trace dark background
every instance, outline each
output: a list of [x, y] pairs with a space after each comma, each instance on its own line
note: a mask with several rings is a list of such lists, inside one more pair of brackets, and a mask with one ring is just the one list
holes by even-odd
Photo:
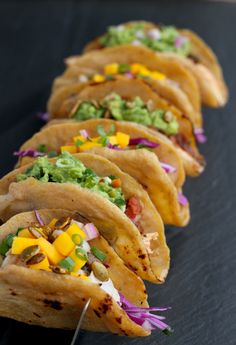
[[[0, 120], [1, 176], [12, 168], [15, 160], [11, 153], [44, 124], [36, 117], [36, 112], [46, 110], [46, 103], [53, 78], [63, 71], [63, 59], [69, 55], [79, 53], [86, 42], [104, 31], [106, 26], [133, 19], [144, 19], [193, 29], [203, 37], [215, 51], [224, 69], [225, 77], [230, 89], [231, 99], [226, 108], [216, 110], [204, 109], [205, 126], [208, 142], [201, 148], [208, 162], [206, 170], [200, 178], [188, 180], [184, 191], [191, 201], [192, 219], [190, 224], [185, 230], [167, 229], [168, 243], [171, 249], [172, 263], [170, 273], [166, 283], [162, 286], [148, 285], [151, 305], [166, 304], [174, 308], [168, 312], [168, 321], [175, 331], [170, 338], [155, 331], [150, 337], [143, 339], [133, 339], [121, 338], [107, 334], [98, 334], [83, 332], [80, 337], [80, 344], [115, 344], [124, 345], [128, 344], [197, 345], [236, 345], [236, 300], [235, 291], [236, 277], [235, 272], [236, 256], [235, 225], [236, 221], [235, 208], [235, 148], [236, 112], [235, 102], [236, 24], [236, 4], [195, 2], [143, 1], [104, 1], [18, 2], [0, 2]], [[46, 344], [69, 345], [73, 333], [57, 330], [50, 330], [21, 324], [10, 320], [0, 319], [0, 345], [16, 344], [20, 341], [25, 344]]]

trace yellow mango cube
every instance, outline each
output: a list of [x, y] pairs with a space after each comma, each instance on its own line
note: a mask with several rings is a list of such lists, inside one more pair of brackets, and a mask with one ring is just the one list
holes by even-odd
[[111, 75], [118, 74], [119, 66], [117, 63], [114, 63], [106, 65], [104, 69], [104, 73], [107, 75]]
[[137, 63], [133, 64], [131, 66], [131, 73], [133, 74], [137, 74], [142, 73], [143, 70], [144, 72], [144, 68], [146, 71], [146, 67], [144, 65]]
[[78, 277], [85, 280], [88, 279], [89, 279], [89, 277], [85, 275], [79, 274]]
[[95, 147], [101, 147], [102, 145], [100, 143], [92, 142], [89, 141], [79, 146], [79, 150], [80, 152], [84, 152], [89, 150]]
[[19, 230], [18, 237], [25, 238], [29, 238], [33, 239], [35, 238], [28, 229], [24, 229], [20, 231]]
[[67, 234], [71, 237], [76, 234], [80, 235], [84, 240], [86, 238], [86, 234], [77, 224], [73, 223], [73, 225], [72, 223], [66, 231]]
[[97, 143], [100, 139], [102, 137], [94, 137], [89, 139], [93, 141], [91, 142], [96, 142]]
[[27, 238], [19, 237], [15, 237], [13, 240], [11, 251], [12, 254], [17, 255], [22, 253], [22, 251], [28, 247], [35, 245], [39, 245], [38, 240], [39, 239]]
[[70, 257], [75, 263], [75, 264], [72, 271], [73, 272], [77, 273], [86, 263], [87, 262], [86, 258], [85, 260], [80, 258], [76, 255], [76, 250], [73, 250], [71, 254], [70, 253]]
[[76, 136], [74, 136], [73, 139], [74, 142], [79, 141], [77, 140], [84, 142], [86, 141], [86, 138], [84, 136], [80, 135]]
[[99, 83], [105, 81], [105, 77], [104, 76], [99, 74], [95, 74], [92, 79], [94, 82]]
[[116, 136], [109, 136], [109, 141], [111, 145], [118, 145], [118, 141]]
[[116, 136], [118, 144], [121, 148], [124, 148], [128, 146], [129, 144], [130, 136], [126, 134], [121, 132], [117, 132]]
[[153, 73], [152, 71], [150, 75], [153, 79], [158, 80], [162, 80], [166, 79], [166, 76], [163, 74], [159, 72], [155, 71]]
[[51, 264], [55, 265], [64, 258], [56, 249], [50, 242], [45, 239], [41, 237], [36, 241], [38, 241], [37, 244], [39, 244], [43, 253], [47, 256]]
[[49, 262], [47, 257], [39, 263], [38, 264], [34, 264], [29, 266], [31, 269], [42, 270], [51, 271], [51, 269], [49, 267]]
[[71, 238], [68, 234], [69, 233], [64, 232], [60, 234], [53, 243], [53, 245], [60, 254], [64, 256], [68, 256], [70, 252], [74, 249], [75, 245]]
[[61, 153], [65, 152], [66, 151], [72, 154], [77, 153], [77, 147], [74, 145], [64, 145], [66, 146], [61, 146], [60, 151], [61, 149]]

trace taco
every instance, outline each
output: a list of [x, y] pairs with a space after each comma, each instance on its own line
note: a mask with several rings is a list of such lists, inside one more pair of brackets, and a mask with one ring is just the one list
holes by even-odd
[[[94, 119], [81, 122], [66, 122], [53, 125], [46, 127], [36, 134], [24, 144], [16, 154], [20, 156], [19, 165], [23, 165], [38, 156], [57, 154], [66, 151], [71, 153], [84, 152], [94, 152], [105, 157], [117, 165], [119, 168], [133, 177], [141, 184], [148, 193], [154, 205], [157, 209], [164, 223], [179, 226], [185, 226], [189, 220], [189, 206], [187, 202], [183, 203], [181, 197], [181, 190], [176, 188], [172, 179], [177, 179], [171, 175], [179, 173], [174, 166], [167, 163], [169, 154], [168, 149], [165, 145], [149, 140], [149, 135], [134, 124], [126, 122], [118, 122], [107, 119]], [[164, 163], [159, 161], [158, 156], [165, 157]]]
[[[68, 85], [72, 83], [77, 83], [85, 85], [95, 83], [99, 83], [105, 80], [122, 79], [141, 79], [151, 87], [153, 91], [181, 110], [192, 122], [196, 128], [202, 127], [202, 118], [200, 106], [200, 97], [197, 84], [190, 72], [181, 66], [181, 64], [174, 62], [170, 63], [164, 56], [158, 56], [147, 48], [128, 45], [124, 46], [113, 47], [91, 52], [81, 56], [70, 57], [66, 61], [69, 66], [62, 76], [55, 79], [53, 88], [53, 92], [60, 87]], [[95, 70], [91, 73], [86, 73], [85, 69], [89, 67]]]
[[164, 282], [169, 268], [169, 250], [166, 243], [163, 223], [159, 214], [153, 205], [148, 195], [138, 183], [130, 176], [124, 173], [113, 163], [98, 155], [82, 153], [73, 155], [65, 152], [56, 158], [39, 157], [34, 163], [22, 167], [11, 172], [0, 180], [0, 219], [5, 220], [17, 213], [38, 208], [58, 208], [63, 207], [71, 211], [80, 210], [81, 215], [91, 220], [102, 231], [101, 233], [109, 242], [128, 267], [137, 273], [142, 278], [158, 283]]
[[182, 29], [178, 29], [172, 26], [161, 26], [153, 23], [142, 21], [135, 21], [116, 26], [109, 27], [105, 34], [93, 41], [85, 47], [85, 52], [96, 49], [100, 49], [104, 47], [113, 47], [119, 45], [128, 44], [145, 46], [154, 51], [159, 55], [163, 55], [170, 61], [179, 62], [193, 74], [197, 81], [199, 86], [203, 104], [213, 107], [217, 107], [225, 105], [228, 99], [228, 91], [224, 80], [222, 71], [216, 56], [209, 46], [196, 34], [190, 30]]
[[155, 129], [154, 134], [157, 130], [162, 132], [166, 137], [167, 142], [172, 141], [178, 150], [183, 160], [185, 170], [187, 175], [194, 176], [198, 175], [203, 171], [205, 163], [197, 148], [192, 125], [189, 119], [182, 114], [179, 110], [169, 104], [155, 93], [142, 80], [113, 80], [90, 86], [83, 88], [79, 85], [71, 85], [60, 89], [50, 99], [48, 105], [48, 110], [52, 117], [73, 117], [80, 121], [92, 118], [113, 118], [117, 120], [136, 122]]
[[0, 289], [1, 293], [0, 306], [0, 315], [30, 324], [48, 327], [68, 329], [75, 329], [83, 307], [90, 298], [90, 303], [82, 324], [82, 329], [94, 331], [109, 331], [120, 335], [135, 336], [145, 336], [149, 334], [151, 329], [160, 328], [168, 333], [169, 327], [160, 321], [159, 317], [149, 312], [151, 310], [159, 310], [159, 308], [148, 308], [146, 289], [141, 279], [125, 266], [123, 262], [100, 234], [96, 226], [77, 212], [71, 212], [60, 209], [45, 209], [37, 211], [17, 214], [0, 227]]

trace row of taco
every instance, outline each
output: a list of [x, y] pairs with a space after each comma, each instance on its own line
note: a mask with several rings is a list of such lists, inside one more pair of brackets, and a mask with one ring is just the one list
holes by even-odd
[[189, 202], [182, 192], [185, 176], [197, 176], [204, 170], [205, 160], [199, 152], [197, 143], [205, 141], [201, 108], [201, 103], [214, 107], [225, 105], [227, 98], [227, 90], [216, 57], [207, 45], [190, 31], [160, 26], [145, 22], [131, 22], [116, 27], [112, 27], [102, 36], [86, 46], [84, 54], [66, 59], [66, 69], [63, 74], [55, 79], [48, 105], [49, 122], [37, 133], [23, 144], [15, 154], [19, 157], [16, 169], [9, 173], [0, 180], [0, 218], [4, 223], [0, 229], [0, 256], [1, 260], [0, 277], [0, 315], [43, 326], [70, 329], [75, 328], [83, 305], [91, 297], [91, 301], [83, 323], [83, 329], [95, 331], [109, 331], [120, 335], [137, 336], [146, 336], [154, 329], [159, 328], [165, 333], [170, 333], [170, 328], [164, 321], [164, 316], [153, 315], [152, 311], [163, 311], [169, 308], [148, 308], [146, 287], [141, 279], [163, 284], [168, 273], [170, 262], [170, 256], [165, 237], [164, 225], [186, 226], [190, 220]]

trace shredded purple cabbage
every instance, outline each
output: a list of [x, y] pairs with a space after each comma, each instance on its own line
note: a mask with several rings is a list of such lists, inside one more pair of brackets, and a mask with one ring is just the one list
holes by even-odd
[[107, 146], [107, 148], [115, 150], [122, 150], [122, 149], [116, 146], [109, 143]]
[[163, 316], [155, 315], [150, 313], [150, 311], [165, 311], [172, 308], [168, 307], [162, 307], [144, 308], [138, 307], [133, 304], [126, 299], [121, 293], [119, 293], [120, 297], [120, 304], [123, 309], [127, 314], [130, 319], [137, 324], [143, 327], [145, 330], [149, 331], [153, 330], [157, 328], [161, 329], [164, 333], [169, 334], [173, 331], [171, 329], [165, 322], [161, 321], [167, 319]]
[[159, 146], [159, 144], [148, 140], [149, 139], [141, 138], [134, 138], [129, 140], [129, 145], [136, 145], [141, 144], [149, 148], [155, 148]]
[[160, 163], [161, 167], [165, 170], [166, 173], [172, 173], [176, 172], [176, 168], [171, 165], [161, 162]]
[[188, 204], [188, 200], [180, 191], [178, 194], [178, 200], [179, 204], [183, 205], [181, 206], [186, 206]]
[[203, 128], [195, 128], [194, 130], [194, 134], [197, 141], [202, 144], [203, 142], [204, 144], [207, 140], [207, 137], [205, 136]]
[[23, 157], [27, 156], [35, 158], [39, 157], [44, 156], [47, 154], [36, 150], [29, 149], [27, 150], [23, 150], [17, 151], [13, 153], [16, 156]]
[[45, 225], [44, 222], [41, 217], [38, 211], [36, 210], [34, 210], [35, 216], [38, 222], [41, 226], [44, 226]]
[[45, 122], [47, 122], [49, 119], [49, 114], [46, 112], [38, 112], [37, 115], [38, 118]]

